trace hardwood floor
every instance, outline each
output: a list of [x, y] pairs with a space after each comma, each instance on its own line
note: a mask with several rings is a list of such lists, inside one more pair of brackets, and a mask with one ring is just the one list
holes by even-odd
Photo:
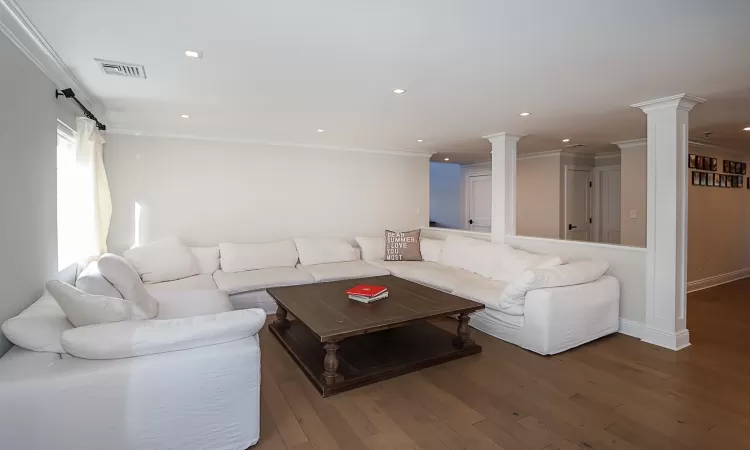
[[[677, 353], [617, 334], [555, 356], [543, 357], [472, 330], [472, 336], [483, 348], [483, 353], [323, 399], [266, 328], [262, 333], [261, 440], [253, 449], [340, 449], [345, 450], [368, 449], [603, 449], [750, 449], [750, 279], [744, 280], [688, 295], [688, 325], [693, 346]], [[448, 319], [442, 323], [455, 330], [455, 322]]]

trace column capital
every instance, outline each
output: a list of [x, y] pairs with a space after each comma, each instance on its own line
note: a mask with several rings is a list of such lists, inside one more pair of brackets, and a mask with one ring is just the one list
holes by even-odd
[[636, 139], [614, 142], [612, 143], [617, 146], [622, 150], [625, 150], [638, 147], [642, 147], [645, 148], [647, 144], [647, 138], [641, 138], [640, 139]]
[[500, 132], [502, 133], [498, 133], [482, 136], [489, 141], [494, 144], [496, 142], [507, 141], [518, 142], [524, 135], [516, 135], [504, 132]]
[[642, 109], [647, 114], [653, 111], [668, 109], [678, 109], [686, 111], [690, 111], [695, 105], [706, 102], [706, 100], [702, 98], [684, 93], [676, 95], [652, 100], [634, 104], [630, 106]]

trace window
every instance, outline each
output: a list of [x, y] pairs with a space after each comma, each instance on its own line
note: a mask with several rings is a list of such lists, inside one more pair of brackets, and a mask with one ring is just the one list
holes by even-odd
[[58, 248], [58, 270], [61, 270], [90, 256], [96, 252], [91, 248], [91, 237], [94, 233], [93, 224], [93, 185], [88, 174], [90, 168], [85, 164], [78, 164], [76, 155], [75, 132], [59, 121], [57, 135], [57, 226]]

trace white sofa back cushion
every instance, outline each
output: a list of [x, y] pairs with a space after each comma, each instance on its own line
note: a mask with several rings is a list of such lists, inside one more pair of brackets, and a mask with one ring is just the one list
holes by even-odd
[[380, 236], [378, 237], [354, 237], [361, 250], [361, 258], [366, 261], [385, 260], [385, 236]]
[[486, 241], [458, 236], [448, 236], [445, 241], [441, 251], [439, 263], [443, 265], [468, 271], [490, 278], [501, 260], [505, 258], [514, 248], [504, 244], [494, 244]]
[[78, 276], [75, 283], [75, 287], [86, 293], [94, 295], [103, 295], [118, 298], [123, 298], [121, 294], [101, 273], [98, 266], [98, 261], [92, 261]]
[[198, 264], [199, 273], [202, 274], [211, 275], [220, 268], [220, 250], [218, 246], [213, 247], [190, 247], [189, 249]]
[[179, 319], [139, 321], [132, 321], [95, 325], [67, 330], [62, 337], [62, 347], [76, 357], [90, 359], [117, 359], [190, 349], [233, 341], [256, 335], [265, 322], [266, 316], [265, 311], [258, 309], [247, 309]]
[[149, 294], [135, 269], [123, 258], [114, 254], [108, 253], [101, 256], [99, 260], [99, 269], [101, 273], [109, 282], [113, 284], [122, 295], [124, 299], [131, 301], [143, 311], [147, 320], [156, 316], [158, 312], [158, 303], [156, 299]]
[[75, 327], [69, 321], [59, 304], [49, 293], [45, 292], [43, 296], [18, 315], [5, 321], [0, 328], [9, 341], [18, 346], [33, 351], [42, 352], [65, 353], [60, 341], [62, 333]]
[[68, 284], [55, 280], [46, 282], [47, 290], [59, 304], [70, 322], [76, 327], [129, 320], [146, 319], [146, 314], [137, 306], [133, 302], [120, 298], [88, 294]]
[[125, 251], [124, 256], [137, 271], [144, 282], [153, 283], [175, 280], [192, 276], [199, 274], [199, 267], [193, 255], [178, 237], [168, 237]]
[[426, 238], [420, 238], [420, 248], [423, 261], [433, 262], [438, 263], [440, 262], [440, 256], [443, 248], [444, 242], [443, 240]]
[[298, 252], [292, 239], [268, 243], [240, 244], [222, 243], [219, 245], [220, 249], [220, 255], [221, 269], [225, 272], [237, 272], [267, 268], [286, 267], [295, 267], [298, 260]]
[[528, 270], [548, 268], [558, 266], [564, 263], [563, 259], [558, 256], [530, 253], [526, 251], [506, 246], [507, 248], [503, 250], [502, 255], [494, 264], [489, 277], [496, 281], [503, 281], [511, 283], [516, 281]]
[[295, 238], [294, 240], [299, 256], [300, 263], [304, 266], [331, 263], [354, 261], [358, 259], [358, 255], [356, 250], [350, 243], [343, 239], [335, 238]]

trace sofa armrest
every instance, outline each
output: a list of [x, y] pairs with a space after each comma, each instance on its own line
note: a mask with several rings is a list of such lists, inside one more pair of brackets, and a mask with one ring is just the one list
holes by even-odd
[[230, 342], [255, 335], [265, 323], [266, 315], [261, 309], [247, 309], [186, 318], [163, 320], [146, 320], [115, 322], [74, 328], [63, 333], [61, 340], [62, 347], [70, 354], [80, 358], [91, 359], [117, 359], [183, 350]]
[[527, 292], [525, 300], [524, 327], [529, 327], [531, 332], [542, 336], [546, 346], [555, 345], [555, 349], [549, 348], [544, 349], [547, 354], [560, 352], [583, 342], [615, 332], [619, 327], [619, 305], [620, 291], [618, 279], [608, 276], [603, 276], [593, 282], [570, 286], [537, 289]]

